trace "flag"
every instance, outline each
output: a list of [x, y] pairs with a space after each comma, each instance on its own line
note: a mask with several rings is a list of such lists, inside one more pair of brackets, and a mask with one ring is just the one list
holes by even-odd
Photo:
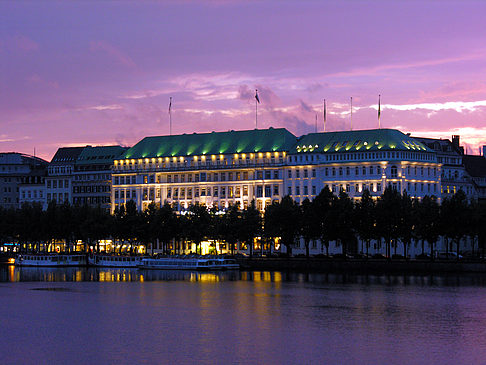
[[258, 103], [260, 103], [259, 96], [258, 95], [258, 91], [256, 90], [255, 98]]
[[172, 97], [170, 97], [169, 108], [169, 115], [171, 112], [171, 107], [172, 101]]

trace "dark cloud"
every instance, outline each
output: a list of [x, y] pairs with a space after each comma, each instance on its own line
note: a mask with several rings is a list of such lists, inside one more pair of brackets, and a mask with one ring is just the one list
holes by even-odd
[[238, 89], [238, 98], [241, 100], [251, 100], [254, 96], [253, 92], [255, 91], [249, 89], [248, 85], [240, 85]]
[[318, 83], [313, 83], [305, 88], [305, 91], [309, 93], [314, 93], [323, 89], [329, 87], [328, 83], [322, 83], [324, 84]]
[[300, 103], [299, 107], [302, 112], [313, 113], [315, 113], [315, 110], [308, 104], [305, 101], [301, 100], [300, 99]]

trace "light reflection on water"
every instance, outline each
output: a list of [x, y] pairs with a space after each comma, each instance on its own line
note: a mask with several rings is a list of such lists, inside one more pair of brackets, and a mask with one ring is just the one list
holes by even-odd
[[0, 271], [0, 302], [3, 312], [0, 345], [9, 350], [3, 353], [2, 363], [203, 363], [354, 364], [405, 364], [481, 364], [486, 357], [486, 276], [391, 276], [272, 272], [200, 272], [89, 268], [25, 268], [3, 267]]
[[229, 271], [201, 272], [178, 270], [142, 270], [135, 268], [80, 268], [74, 267], [52, 268], [19, 267], [11, 266], [0, 266], [0, 282], [25, 282], [32, 281], [55, 282], [120, 282], [173, 281], [208, 282], [237, 281], [266, 282], [281, 282], [344, 284], [399, 286], [486, 286], [486, 274], [456, 275], [373, 275], [314, 273], [255, 271]]

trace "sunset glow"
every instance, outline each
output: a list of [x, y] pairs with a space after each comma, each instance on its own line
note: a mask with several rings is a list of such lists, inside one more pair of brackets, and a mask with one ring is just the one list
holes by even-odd
[[480, 146], [486, 144], [486, 28], [484, 24], [486, 2], [474, 1], [447, 2], [387, 1], [288, 1], [282, 2], [206, 1], [83, 2], [0, 2], [0, 151], [34, 152], [48, 161], [60, 146], [116, 144], [131, 146], [146, 136], [169, 134], [168, 103], [172, 96], [172, 134], [250, 129], [255, 127], [255, 88], [259, 93], [258, 128], [283, 127], [297, 135], [315, 131], [315, 118], [318, 114], [318, 131], [323, 131], [323, 99], [327, 102], [327, 131], [350, 130], [350, 97], [353, 96], [353, 130], [377, 128], [378, 95], [381, 94], [381, 128], [396, 128], [416, 136], [446, 138], [458, 133], [469, 154], [478, 154]]

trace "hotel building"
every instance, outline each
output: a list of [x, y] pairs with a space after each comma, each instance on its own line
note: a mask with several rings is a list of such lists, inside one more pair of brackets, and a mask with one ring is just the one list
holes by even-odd
[[284, 128], [241, 131], [217, 132], [199, 134], [187, 134], [171, 136], [147, 137], [128, 150], [121, 158], [115, 160], [113, 168], [112, 212], [118, 207], [130, 200], [134, 200], [139, 210], [144, 210], [152, 202], [160, 206], [166, 201], [181, 211], [196, 203], [223, 209], [230, 204], [238, 204], [243, 209], [254, 199], [258, 209], [262, 211], [273, 201], [289, 195], [299, 203], [306, 198], [313, 199], [326, 185], [337, 195], [342, 188], [354, 199], [358, 199], [366, 188], [375, 196], [380, 196], [387, 185], [418, 198], [428, 195], [440, 195], [441, 166], [435, 152], [422, 143], [396, 130], [382, 129], [308, 134], [298, 138]]
[[298, 139], [285, 129], [269, 129], [260, 130], [217, 132], [198, 134], [188, 134], [172, 136], [147, 137], [128, 150], [120, 159], [114, 161], [113, 174], [112, 211], [129, 200], [134, 200], [139, 210], [144, 210], [152, 201], [159, 206], [167, 202], [181, 210], [187, 209], [191, 204], [197, 203], [222, 209], [226, 208], [231, 204], [239, 204], [241, 208], [246, 207], [252, 200], [256, 201], [258, 209], [262, 210], [274, 200], [280, 199], [284, 194], [284, 179], [283, 171], [287, 161], [287, 153]]

